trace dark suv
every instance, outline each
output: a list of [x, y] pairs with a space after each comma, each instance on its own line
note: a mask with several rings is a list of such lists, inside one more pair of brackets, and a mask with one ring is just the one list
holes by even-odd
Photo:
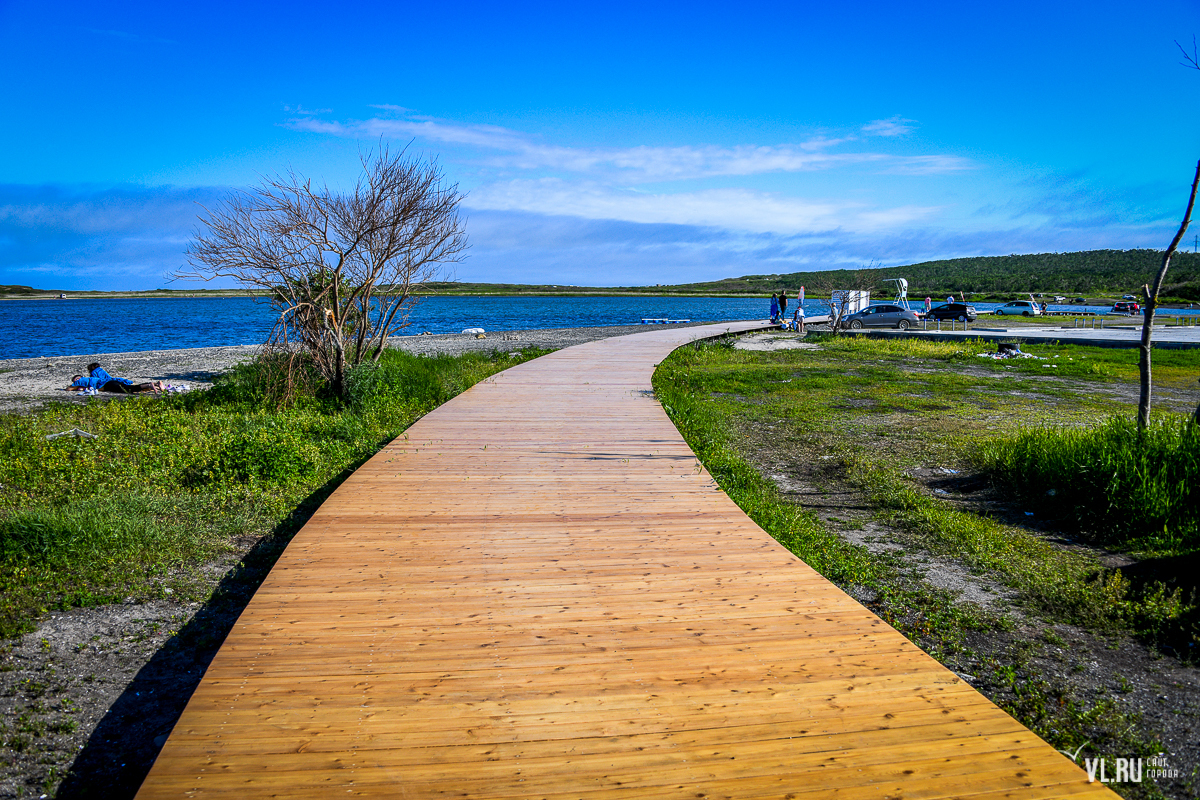
[[927, 319], [942, 320], [953, 320], [969, 322], [974, 322], [977, 318], [976, 309], [972, 306], [961, 303], [945, 303], [934, 307], [925, 315]]

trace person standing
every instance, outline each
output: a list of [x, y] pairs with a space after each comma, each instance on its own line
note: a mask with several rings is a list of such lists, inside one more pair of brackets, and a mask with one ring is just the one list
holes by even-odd
[[779, 296], [780, 315], [781, 319], [786, 319], [786, 315], [788, 300], [786, 292], [786, 289], [782, 289]]
[[777, 323], [779, 318], [779, 307], [778, 298], [773, 292], [771, 295], [770, 311], [771, 315], [770, 319], [772, 323]]

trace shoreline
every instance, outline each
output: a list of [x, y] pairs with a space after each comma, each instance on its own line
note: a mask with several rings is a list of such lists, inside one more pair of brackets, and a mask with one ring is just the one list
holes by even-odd
[[[48, 356], [0, 360], [0, 413], [33, 411], [51, 402], [86, 403], [91, 398], [64, 391], [74, 373], [86, 373], [86, 364], [99, 361], [110, 374], [140, 382], [159, 380], [174, 384], [185, 384], [192, 390], [209, 388], [216, 376], [252, 359], [262, 346], [257, 344]], [[669, 325], [634, 325], [501, 331], [488, 331], [482, 340], [471, 334], [454, 333], [389, 337], [387, 347], [419, 354], [462, 354], [468, 352], [512, 351], [531, 346], [548, 349], [559, 349], [596, 340], [667, 327], [692, 327], [720, 323], [707, 321]], [[91, 395], [109, 401], [126, 395]]]
[[[766, 299], [771, 295], [768, 291], [724, 292], [698, 291], [623, 291], [606, 289], [595, 291], [572, 290], [564, 291], [539, 290], [482, 292], [474, 291], [452, 291], [416, 292], [411, 296], [422, 298], [447, 297], [496, 298], [599, 298], [604, 297], [643, 298]], [[0, 302], [8, 301], [141, 299], [154, 300], [256, 298], [268, 297], [267, 293], [236, 290], [219, 290], [185, 294], [164, 294], [153, 291], [141, 292], [80, 292], [61, 298], [56, 294], [22, 295], [0, 295]], [[1186, 301], [1165, 301], [1158, 304], [1158, 311], [1179, 311], [1196, 310], [1200, 304]], [[1120, 297], [1114, 292], [1111, 297], [1107, 295], [1090, 299], [1085, 305], [1098, 307], [1111, 306]], [[991, 299], [971, 299], [968, 303], [1002, 303], [1006, 301], [990, 294]], [[807, 294], [807, 300], [829, 301], [823, 292]], [[887, 299], [882, 297], [874, 302], [883, 302]]]

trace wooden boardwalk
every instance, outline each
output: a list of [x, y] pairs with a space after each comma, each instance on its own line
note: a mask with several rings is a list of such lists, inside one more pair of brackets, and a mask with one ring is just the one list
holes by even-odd
[[425, 417], [356, 472], [318, 511], [282, 556], [220, 649], [143, 785], [138, 797], [321, 797], [654, 798], [1114, 797], [1085, 773], [772, 540], [730, 501], [701, 467], [649, 391], [651, 370], [675, 347], [713, 330], [694, 328], [650, 332], [569, 348], [497, 375]]

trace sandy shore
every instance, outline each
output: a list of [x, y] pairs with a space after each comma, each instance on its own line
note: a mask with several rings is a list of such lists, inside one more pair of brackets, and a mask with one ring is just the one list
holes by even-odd
[[[87, 374], [86, 365], [98, 361], [110, 374], [140, 382], [159, 380], [172, 384], [184, 384], [193, 389], [209, 388], [215, 376], [253, 358], [259, 348], [254, 345], [237, 346], [115, 353], [101, 353], [18, 359], [0, 360], [0, 412], [31, 410], [52, 401], [86, 403], [89, 399], [64, 390], [74, 374]], [[532, 346], [549, 349], [559, 349], [599, 339], [651, 330], [663, 326], [639, 325], [486, 332], [484, 340], [465, 334], [445, 334], [391, 337], [389, 347], [425, 354], [441, 353], [456, 354], [472, 351], [510, 351]], [[118, 399], [122, 396], [100, 394], [101, 398]], [[686, 327], [708, 323], [690, 323], [671, 327]]]

